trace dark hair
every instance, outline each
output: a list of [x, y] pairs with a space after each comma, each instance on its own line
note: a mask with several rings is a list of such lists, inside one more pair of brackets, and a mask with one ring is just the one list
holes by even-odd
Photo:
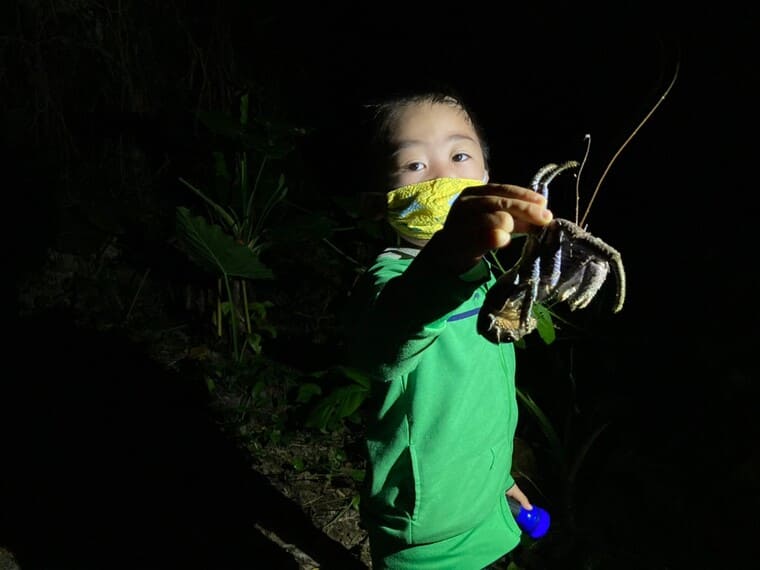
[[442, 104], [450, 104], [463, 112], [473, 127], [477, 135], [483, 151], [487, 166], [489, 155], [489, 151], [486, 138], [482, 127], [476, 119], [476, 115], [458, 95], [452, 90], [438, 90], [436, 91], [426, 91], [404, 94], [398, 94], [380, 101], [368, 104], [366, 108], [371, 111], [370, 124], [372, 129], [370, 143], [374, 146], [383, 150], [389, 143], [388, 137], [395, 120], [406, 106], [421, 103]]
[[452, 88], [438, 86], [433, 89], [398, 92], [379, 100], [367, 104], [363, 107], [369, 114], [366, 120], [366, 125], [368, 144], [368, 157], [372, 167], [378, 169], [372, 173], [374, 180], [379, 180], [384, 172], [385, 162], [391, 148], [390, 134], [397, 118], [407, 106], [420, 103], [442, 104], [450, 104], [463, 112], [475, 131], [482, 150], [486, 169], [488, 169], [489, 155], [489, 149], [483, 129], [477, 120], [476, 116], [463, 100]]

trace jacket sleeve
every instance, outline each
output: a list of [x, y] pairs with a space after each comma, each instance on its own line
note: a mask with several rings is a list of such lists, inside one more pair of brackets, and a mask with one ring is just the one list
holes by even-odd
[[354, 295], [354, 304], [348, 315], [347, 332], [347, 362], [379, 380], [386, 380], [412, 371], [425, 349], [432, 344], [447, 325], [447, 318], [459, 307], [472, 296], [473, 292], [490, 278], [490, 269], [484, 260], [462, 275], [452, 275], [434, 264], [425, 262], [419, 257], [410, 262], [409, 259], [385, 259], [381, 257], [362, 278]]

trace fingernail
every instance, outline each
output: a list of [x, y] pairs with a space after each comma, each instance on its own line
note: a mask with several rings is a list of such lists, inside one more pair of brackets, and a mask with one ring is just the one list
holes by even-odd
[[553, 216], [552, 212], [549, 210], [547, 209], [543, 211], [542, 215], [543, 219], [548, 220], [550, 220]]

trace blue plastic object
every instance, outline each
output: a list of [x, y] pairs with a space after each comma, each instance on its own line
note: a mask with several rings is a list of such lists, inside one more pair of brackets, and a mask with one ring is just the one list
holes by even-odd
[[533, 505], [532, 510], [528, 510], [522, 507], [519, 502], [507, 496], [510, 509], [519, 527], [533, 539], [538, 539], [545, 535], [550, 526], [551, 518], [548, 512], [544, 509]]

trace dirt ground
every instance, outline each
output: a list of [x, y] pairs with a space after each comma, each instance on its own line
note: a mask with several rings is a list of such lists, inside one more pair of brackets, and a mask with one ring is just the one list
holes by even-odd
[[[356, 503], [358, 484], [349, 477], [336, 476], [307, 468], [299, 471], [292, 466], [295, 457], [305, 465], [317, 466], [343, 448], [345, 441], [345, 434], [325, 434], [318, 437], [305, 433], [296, 435], [285, 445], [271, 445], [257, 451], [253, 467], [267, 478], [285, 496], [299, 504], [315, 526], [342, 545], [369, 568], [372, 568], [366, 531], [361, 528]], [[289, 544], [267, 528], [258, 529], [294, 556], [303, 570], [315, 570], [322, 567], [319, 561], [313, 559], [296, 544]]]

